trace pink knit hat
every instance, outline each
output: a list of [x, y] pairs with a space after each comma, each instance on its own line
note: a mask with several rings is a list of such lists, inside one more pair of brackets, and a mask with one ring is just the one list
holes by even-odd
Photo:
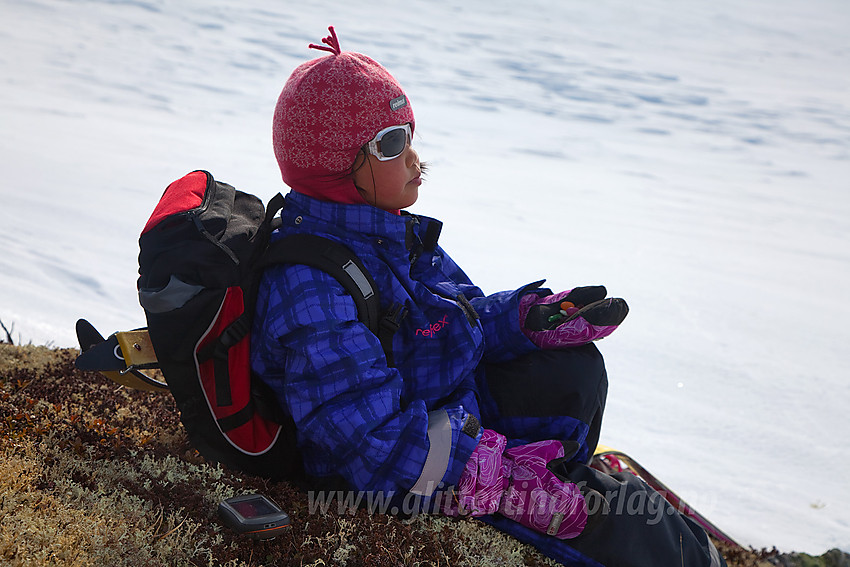
[[331, 55], [309, 61], [297, 67], [286, 82], [278, 100], [273, 121], [273, 146], [284, 182], [294, 190], [316, 198], [332, 202], [361, 204], [365, 203], [349, 175], [358, 150], [384, 128], [409, 122], [415, 126], [412, 108], [400, 85], [385, 68], [367, 56], [352, 52], [342, 52], [333, 27], [328, 27], [331, 35], [322, 40], [328, 47], [310, 44], [310, 48], [328, 51]]

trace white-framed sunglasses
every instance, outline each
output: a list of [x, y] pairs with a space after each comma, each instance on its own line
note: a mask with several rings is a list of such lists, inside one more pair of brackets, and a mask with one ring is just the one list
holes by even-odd
[[366, 144], [370, 153], [376, 157], [379, 161], [387, 161], [395, 158], [401, 155], [407, 145], [411, 141], [412, 137], [411, 127], [409, 123], [388, 127], [379, 131], [375, 137]]

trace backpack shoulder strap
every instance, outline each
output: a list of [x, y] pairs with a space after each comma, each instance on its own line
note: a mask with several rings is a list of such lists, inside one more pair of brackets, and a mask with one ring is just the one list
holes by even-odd
[[376, 283], [359, 258], [345, 245], [326, 238], [310, 234], [294, 234], [271, 243], [259, 265], [261, 269], [272, 265], [284, 263], [303, 264], [322, 270], [336, 279], [353, 298], [358, 311], [358, 317], [374, 333], [380, 337], [381, 323], [378, 293]]

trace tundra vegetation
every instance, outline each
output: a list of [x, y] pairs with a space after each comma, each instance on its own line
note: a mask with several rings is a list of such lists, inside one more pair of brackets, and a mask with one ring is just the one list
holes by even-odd
[[[425, 515], [404, 519], [388, 515], [314, 505], [305, 493], [285, 482], [274, 483], [207, 463], [189, 444], [171, 396], [125, 389], [96, 373], [80, 372], [73, 366], [77, 350], [13, 345], [8, 332], [0, 350], [0, 563], [11, 565], [296, 565], [300, 566], [345, 565], [391, 566], [400, 565], [557, 565], [549, 558], [480, 522]], [[257, 541], [232, 533], [220, 523], [216, 514], [217, 504], [224, 498], [255, 490], [272, 498], [289, 513], [292, 523], [286, 534], [270, 541]], [[808, 556], [779, 556], [776, 551], [725, 550], [730, 566], [810, 565]], [[846, 565], [846, 555], [835, 554], [836, 562], [817, 565]]]

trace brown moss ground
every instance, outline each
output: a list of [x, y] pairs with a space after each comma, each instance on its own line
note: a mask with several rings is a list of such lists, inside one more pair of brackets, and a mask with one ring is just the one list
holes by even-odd
[[[555, 565], [533, 549], [477, 522], [425, 516], [406, 521], [360, 510], [355, 515], [310, 511], [306, 495], [286, 483], [274, 483], [207, 464], [189, 445], [170, 396], [124, 389], [95, 373], [84, 373], [73, 368], [74, 350], [0, 344], [0, 564], [21, 565], [361, 565]], [[293, 527], [276, 540], [260, 543], [232, 533], [220, 524], [215, 513], [218, 501], [242, 492], [261, 491], [282, 505], [290, 515]], [[731, 566], [763, 566], [772, 554], [726, 550]]]

